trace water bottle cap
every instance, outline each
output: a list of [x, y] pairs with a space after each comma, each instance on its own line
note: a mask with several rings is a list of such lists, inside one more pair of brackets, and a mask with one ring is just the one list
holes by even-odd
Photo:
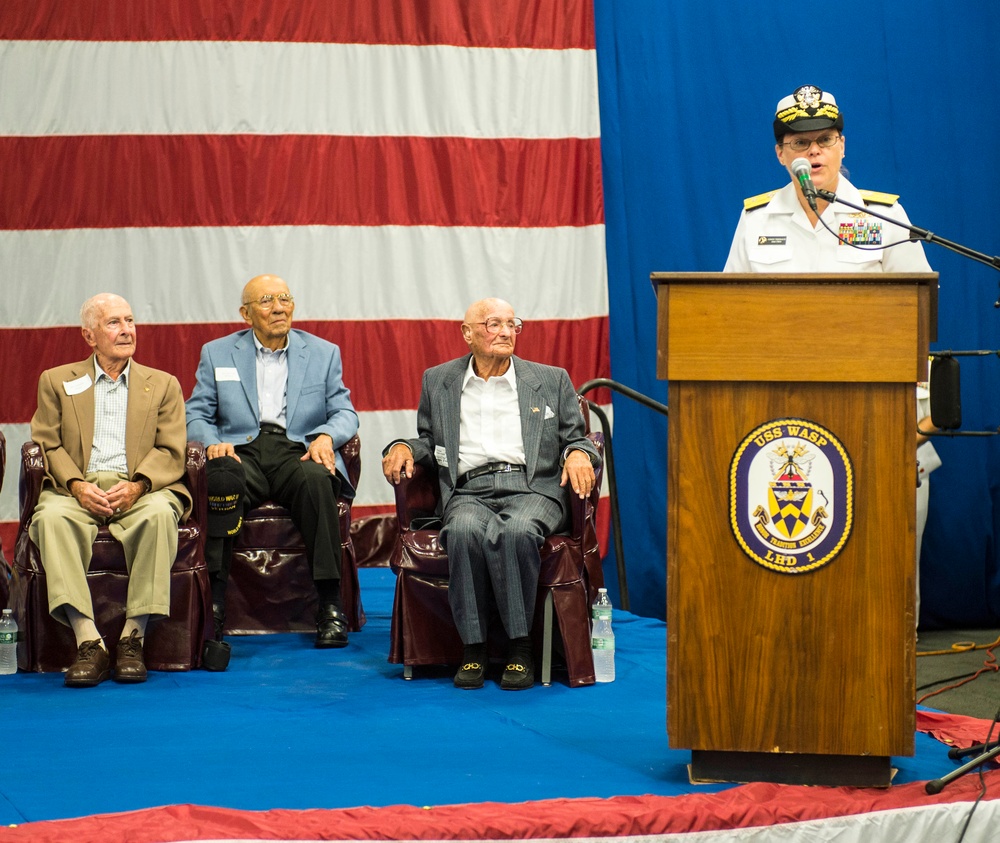
[[603, 587], [601, 588], [599, 588], [599, 593], [607, 593], [607, 589]]

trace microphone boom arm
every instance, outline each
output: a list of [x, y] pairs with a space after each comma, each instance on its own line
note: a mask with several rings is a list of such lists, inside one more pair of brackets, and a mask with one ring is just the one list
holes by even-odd
[[[1000, 271], [1000, 256], [991, 256], [938, 236], [925, 229], [903, 223], [890, 217], [874, 211], [867, 207], [859, 206], [838, 197], [832, 192], [822, 189], [817, 189], [817, 196], [832, 204], [835, 202], [907, 229], [910, 233], [910, 239], [935, 243], [961, 255], [984, 264]], [[996, 306], [1000, 307], [1000, 300]]]

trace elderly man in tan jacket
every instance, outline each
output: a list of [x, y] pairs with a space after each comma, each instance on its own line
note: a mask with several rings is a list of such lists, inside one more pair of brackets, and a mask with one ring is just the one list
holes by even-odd
[[86, 573], [98, 527], [105, 524], [122, 545], [130, 577], [125, 609], [126, 623], [116, 649], [115, 680], [122, 682], [143, 682], [147, 676], [141, 647], [148, 619], [169, 614], [169, 574], [177, 551], [177, 522], [190, 511], [191, 499], [180, 479], [184, 470], [186, 434], [183, 394], [175, 376], [133, 362], [137, 331], [131, 309], [123, 297], [105, 293], [87, 300], [81, 311], [82, 336], [94, 353], [84, 361], [47, 370], [39, 378], [37, 410], [31, 422], [31, 437], [43, 449], [46, 471], [44, 486], [28, 532], [39, 549], [47, 580], [49, 613], [73, 629], [78, 649], [77, 659], [64, 676], [67, 687], [95, 686], [111, 676], [111, 657], [96, 627]]

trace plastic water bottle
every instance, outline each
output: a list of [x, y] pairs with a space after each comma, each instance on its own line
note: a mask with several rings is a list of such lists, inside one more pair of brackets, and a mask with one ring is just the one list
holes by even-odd
[[592, 606], [592, 651], [596, 681], [600, 683], [612, 682], [615, 678], [615, 638], [612, 628], [612, 605], [605, 588], [600, 588], [597, 597]]
[[9, 675], [17, 672], [17, 646], [18, 628], [12, 614], [12, 609], [4, 609], [0, 621], [0, 675]]

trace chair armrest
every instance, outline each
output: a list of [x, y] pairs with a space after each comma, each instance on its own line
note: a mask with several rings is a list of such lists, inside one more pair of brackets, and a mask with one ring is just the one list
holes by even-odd
[[22, 444], [21, 455], [21, 465], [19, 479], [20, 520], [18, 533], [26, 530], [34, 510], [37, 505], [45, 475], [44, 459], [41, 447], [37, 443], [30, 441]]
[[401, 478], [400, 483], [394, 487], [397, 519], [400, 531], [409, 530], [414, 517], [431, 515], [437, 511], [440, 496], [437, 477], [435, 473], [415, 463], [412, 477]]
[[207, 479], [205, 467], [207, 459], [205, 449], [202, 442], [197, 441], [187, 441], [186, 454], [185, 474], [182, 479], [191, 494], [193, 505], [189, 521], [193, 520], [204, 529], [207, 525]]
[[358, 435], [355, 435], [340, 448], [340, 453], [347, 469], [347, 477], [352, 487], [357, 488], [359, 482], [361, 470], [361, 443]]

